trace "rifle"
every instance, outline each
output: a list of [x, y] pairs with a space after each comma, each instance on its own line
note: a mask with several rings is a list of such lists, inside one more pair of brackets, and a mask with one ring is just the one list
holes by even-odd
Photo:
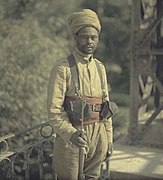
[[[85, 179], [85, 175], [83, 173], [84, 162], [85, 156], [85, 148], [84, 147], [80, 147], [79, 150], [79, 173], [78, 177], [79, 175], [78, 179], [80, 180], [84, 180]], [[81, 121], [81, 135], [80, 135], [83, 139], [84, 137], [84, 132], [82, 120]]]
[[[80, 147], [79, 150], [79, 170], [78, 179], [80, 180], [84, 180], [85, 178], [85, 176], [83, 172], [84, 163], [85, 155], [86, 154], [85, 149], [84, 147]], [[81, 96], [82, 100], [82, 107], [81, 122], [81, 130], [80, 128], [81, 134], [81, 138], [84, 138], [84, 127], [83, 129], [84, 114], [85, 102], [83, 97], [84, 93], [84, 67], [83, 69], [83, 76], [82, 91], [82, 98]]]
[[[80, 91], [79, 74], [77, 65], [75, 59], [75, 58], [72, 53], [71, 55], [67, 57], [67, 58], [71, 72], [73, 81], [75, 86], [77, 95], [80, 96], [80, 94], [81, 96]], [[78, 179], [81, 180], [85, 179], [85, 177], [83, 173], [84, 162], [85, 156], [85, 149], [86, 148], [83, 147], [79, 148], [79, 166]], [[82, 112], [81, 117], [81, 127], [80, 131], [81, 135], [80, 134], [81, 138], [84, 138], [84, 130], [83, 126], [84, 116], [84, 111], [85, 103], [83, 98], [84, 90], [83, 92], [84, 82], [84, 67], [83, 70], [83, 74], [82, 91], [83, 91], [82, 94], [81, 100], [82, 98], [82, 104], [81, 108]]]

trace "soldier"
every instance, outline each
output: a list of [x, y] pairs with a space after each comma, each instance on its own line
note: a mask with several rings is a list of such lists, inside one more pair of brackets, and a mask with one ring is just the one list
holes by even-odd
[[[76, 47], [70, 56], [59, 60], [52, 70], [48, 90], [48, 114], [52, 125], [56, 133], [56, 138], [54, 144], [54, 166], [58, 179], [63, 180], [78, 180], [79, 164], [79, 148], [84, 147], [86, 153], [84, 161], [83, 171], [86, 179], [93, 179], [95, 180], [99, 178], [101, 165], [105, 158], [111, 155], [112, 151], [112, 119], [107, 116], [103, 116], [101, 113], [105, 103], [109, 102], [108, 89], [105, 69], [103, 64], [92, 56], [95, 50], [99, 41], [99, 36], [101, 29], [101, 25], [96, 13], [89, 9], [83, 9], [82, 11], [73, 13], [69, 18], [68, 23], [72, 32], [73, 33]], [[81, 101], [84, 101], [84, 119], [83, 123], [84, 133], [84, 137], [81, 137], [80, 124], [81, 126], [81, 112], [82, 110]], [[104, 112], [108, 112], [106, 106]]]

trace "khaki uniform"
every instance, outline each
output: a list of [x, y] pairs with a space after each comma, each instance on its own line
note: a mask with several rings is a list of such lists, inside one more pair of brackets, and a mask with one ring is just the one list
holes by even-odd
[[[48, 113], [54, 129], [57, 135], [54, 145], [54, 166], [58, 177], [62, 180], [77, 180], [78, 174], [79, 152], [79, 148], [74, 145], [70, 142], [71, 135], [79, 129], [79, 127], [73, 127], [69, 121], [67, 113], [64, 111], [63, 104], [66, 96], [76, 96], [75, 88], [71, 74], [69, 64], [66, 58], [64, 58], [57, 63], [52, 70], [50, 80], [48, 91]], [[86, 175], [86, 179], [97, 179], [100, 175], [100, 170], [101, 164], [104, 159], [105, 158], [109, 143], [112, 143], [112, 122], [111, 117], [110, 119], [103, 121], [87, 125], [83, 125], [86, 132], [86, 137], [88, 145], [86, 149], [86, 157], [84, 165], [84, 174]], [[106, 73], [103, 64], [92, 56], [85, 56], [80, 52], [77, 49], [73, 54], [77, 63], [79, 72], [80, 92], [83, 92], [84, 96], [104, 97], [107, 101], [109, 98], [107, 94], [108, 90], [107, 86]], [[103, 90], [101, 88], [101, 80], [99, 76], [95, 61], [97, 61], [100, 63], [103, 74], [103, 82], [105, 82], [105, 86]]]

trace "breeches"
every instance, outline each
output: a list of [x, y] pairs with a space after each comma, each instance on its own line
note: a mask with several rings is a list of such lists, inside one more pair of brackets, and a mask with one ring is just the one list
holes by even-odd
[[[88, 146], [86, 149], [86, 155], [84, 163], [84, 168], [83, 170], [87, 180], [89, 179], [96, 180], [99, 178], [100, 174], [101, 165], [106, 156], [107, 151], [108, 147], [108, 141], [106, 132], [105, 127], [103, 123], [95, 123], [93, 124], [85, 125], [84, 128], [86, 132], [86, 138]], [[65, 144], [60, 136], [57, 136], [54, 145], [54, 158], [53, 160], [55, 171], [59, 180], [77, 180], [78, 178], [79, 158], [79, 148], [76, 146], [70, 143], [69, 144]]]

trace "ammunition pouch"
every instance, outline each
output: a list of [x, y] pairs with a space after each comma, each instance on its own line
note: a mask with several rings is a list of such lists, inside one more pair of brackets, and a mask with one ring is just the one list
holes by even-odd
[[[92, 111], [90, 105], [89, 107], [89, 102], [88, 104], [85, 100], [79, 99], [78, 99], [74, 101], [66, 101], [64, 105], [66, 111], [68, 115], [70, 120], [81, 120], [82, 118], [85, 120], [86, 119], [92, 118], [91, 117]], [[83, 109], [83, 117], [82, 116], [82, 107]]]
[[102, 99], [99, 97], [94, 97], [84, 96], [83, 99], [72, 96], [67, 96], [66, 98], [63, 106], [65, 111], [67, 112], [69, 119], [69, 120], [74, 126], [79, 125], [81, 124], [82, 116], [82, 107], [83, 109], [83, 124], [86, 125], [92, 123], [98, 122], [100, 119], [100, 115]]
[[[64, 108], [68, 115], [70, 122], [74, 125], [80, 125], [82, 118], [83, 120], [83, 124], [88, 124], [100, 121], [100, 120], [107, 119], [111, 117], [115, 114], [118, 109], [117, 105], [113, 102], [107, 101], [102, 103], [99, 99], [95, 98], [89, 98], [85, 99], [77, 98], [72, 98], [65, 100], [64, 107]], [[82, 107], [83, 109], [83, 118], [82, 115]], [[93, 104], [96, 102], [98, 104]]]
[[107, 102], [103, 102], [102, 105], [101, 111], [100, 114], [100, 118], [103, 119], [107, 119], [113, 116], [117, 110], [118, 108], [116, 104], [114, 102], [106, 101]]

